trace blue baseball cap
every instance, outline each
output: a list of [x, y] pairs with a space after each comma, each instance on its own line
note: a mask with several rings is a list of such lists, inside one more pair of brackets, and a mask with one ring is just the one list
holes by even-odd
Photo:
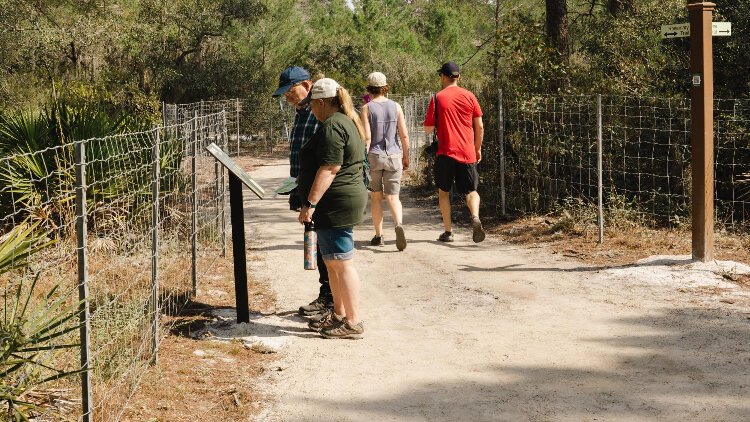
[[312, 79], [308, 71], [301, 67], [293, 66], [285, 69], [281, 74], [279, 78], [279, 84], [277, 89], [272, 96], [277, 97], [284, 94], [295, 84]]

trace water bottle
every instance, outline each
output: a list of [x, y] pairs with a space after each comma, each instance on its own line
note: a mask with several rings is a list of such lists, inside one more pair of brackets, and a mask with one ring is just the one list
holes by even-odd
[[317, 235], [315, 231], [314, 223], [313, 221], [304, 223], [304, 270], [317, 270]]

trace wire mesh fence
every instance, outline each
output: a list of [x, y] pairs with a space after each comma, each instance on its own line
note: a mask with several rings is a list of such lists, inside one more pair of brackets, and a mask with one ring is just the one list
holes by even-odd
[[420, 170], [424, 163], [424, 158], [422, 152], [424, 146], [428, 141], [423, 126], [424, 119], [430, 99], [429, 95], [414, 95], [416, 96], [397, 97], [393, 99], [401, 104], [403, 110], [409, 136], [410, 163], [410, 167], [415, 170], [414, 174], [418, 182], [424, 182], [424, 173]]
[[[73, 378], [81, 367], [78, 352], [78, 290], [75, 263], [77, 254], [75, 220], [75, 178], [74, 145], [70, 144], [39, 151], [19, 154], [0, 159], [0, 281], [3, 287], [2, 337], [2, 350], [3, 364], [0, 384], [3, 396], [14, 395], [18, 400], [4, 404], [10, 421], [15, 414], [33, 413], [40, 402], [51, 404], [38, 412], [44, 417], [51, 418], [58, 414], [76, 410], [81, 396], [81, 385]], [[40, 384], [44, 384], [44, 389], [36, 388]]]
[[288, 140], [295, 110], [281, 98], [264, 100], [246, 98], [242, 99], [237, 98], [227, 100], [205, 101], [182, 104], [163, 104], [164, 125], [179, 124], [195, 117], [225, 111], [227, 120], [227, 147], [226, 151], [232, 155], [237, 155], [249, 153], [271, 152], [280, 140]]
[[[116, 421], [121, 419], [126, 404], [148, 366], [155, 362], [160, 338], [169, 327], [159, 315], [176, 313], [195, 294], [200, 278], [210, 272], [213, 262], [226, 249], [225, 171], [204, 149], [212, 142], [224, 148], [228, 146], [227, 115], [223, 112], [200, 115], [176, 124], [147, 131], [74, 142], [36, 152], [15, 154], [0, 159], [0, 235], [0, 280], [3, 284], [3, 332], [16, 333], [19, 341], [7, 343], [14, 347], [12, 371], [4, 367], [3, 386], [18, 395], [17, 411], [36, 395], [43, 394], [46, 412], [86, 420]], [[29, 407], [25, 411], [38, 415], [43, 407]]]
[[[602, 196], [604, 219], [608, 225], [624, 222], [636, 223], [651, 227], [678, 227], [690, 224], [691, 154], [690, 100], [682, 98], [653, 98], [591, 95], [584, 96], [526, 95], [506, 93], [506, 97], [495, 104], [485, 104], [485, 137], [483, 159], [479, 166], [482, 179], [480, 187], [484, 205], [499, 214], [546, 213], [573, 207], [596, 221], [599, 184], [598, 180], [597, 159], [602, 158]], [[750, 206], [750, 111], [745, 100], [716, 100], [714, 125], [715, 137], [715, 202], [717, 227], [747, 232]], [[417, 124], [424, 116], [415, 115], [409, 125]]]

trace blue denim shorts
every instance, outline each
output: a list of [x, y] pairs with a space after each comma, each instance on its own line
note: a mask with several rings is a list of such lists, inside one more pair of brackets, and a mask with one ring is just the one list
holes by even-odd
[[354, 251], [353, 232], [353, 227], [346, 228], [316, 229], [319, 248], [319, 252], [324, 260], [348, 260], [353, 258]]

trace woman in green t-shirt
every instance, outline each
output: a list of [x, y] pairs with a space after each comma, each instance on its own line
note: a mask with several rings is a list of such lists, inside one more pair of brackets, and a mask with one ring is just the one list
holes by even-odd
[[300, 197], [306, 199], [299, 215], [299, 223], [314, 221], [318, 238], [319, 249], [329, 273], [330, 283], [334, 301], [334, 312], [319, 321], [311, 321], [310, 327], [320, 331], [325, 338], [361, 338], [364, 330], [358, 311], [360, 278], [353, 264], [354, 243], [353, 238], [353, 226], [361, 222], [366, 205], [367, 196], [362, 177], [362, 169], [365, 153], [364, 134], [359, 116], [354, 109], [349, 93], [333, 79], [323, 78], [314, 83], [310, 91], [310, 105], [312, 112], [320, 123], [320, 128], [300, 150], [300, 172], [297, 180]]

